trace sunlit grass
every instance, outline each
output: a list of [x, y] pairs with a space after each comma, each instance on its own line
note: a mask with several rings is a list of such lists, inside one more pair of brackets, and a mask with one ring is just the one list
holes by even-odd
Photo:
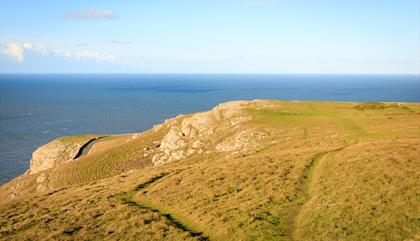
[[[291, 102], [271, 101], [260, 107], [254, 103], [245, 108], [244, 113], [253, 117], [238, 128], [227, 128], [221, 121], [217, 130], [203, 152], [176, 162], [154, 167], [151, 163], [151, 156], [158, 151], [158, 144], [168, 130], [168, 126], [156, 131], [149, 131], [136, 138], [131, 135], [118, 135], [106, 138], [96, 143], [88, 153], [76, 160], [64, 164], [48, 173], [48, 179], [53, 190], [62, 190], [51, 194], [28, 194], [12, 201], [2, 200], [0, 207], [0, 239], [23, 240], [27, 239], [158, 240], [198, 240], [192, 233], [201, 233], [212, 240], [417, 240], [420, 228], [418, 208], [420, 204], [418, 194], [420, 179], [420, 104], [309, 102]], [[233, 154], [215, 152], [212, 146], [241, 130], [257, 130], [270, 134], [250, 152]], [[96, 137], [95, 135], [60, 138], [65, 143], [80, 143]], [[33, 189], [37, 176], [28, 176], [22, 185]]]

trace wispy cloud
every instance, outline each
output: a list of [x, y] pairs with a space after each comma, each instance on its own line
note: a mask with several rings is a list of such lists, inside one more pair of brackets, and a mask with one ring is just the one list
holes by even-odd
[[81, 51], [74, 54], [73, 53], [73, 58], [75, 58], [77, 60], [85, 60], [90, 59], [95, 60], [99, 62], [106, 62], [113, 63], [117, 63], [119, 62], [113, 55], [105, 54], [93, 51]]
[[25, 55], [25, 51], [28, 50], [36, 52], [44, 55], [47, 54], [48, 50], [44, 44], [40, 43], [35, 44], [29, 43], [23, 43], [13, 42], [5, 45], [0, 48], [0, 52], [5, 55], [19, 62], [24, 62]]
[[[39, 43], [35, 44], [29, 43], [23, 43], [22, 46], [24, 49], [29, 50], [35, 51], [44, 55], [48, 53], [48, 50], [44, 43]], [[20, 44], [18, 43], [13, 43], [16, 44]]]
[[110, 10], [90, 10], [86, 11], [79, 11], [71, 12], [67, 13], [62, 16], [64, 19], [73, 20], [114, 20], [118, 19], [118, 18], [114, 12]]
[[17, 43], [10, 43], [1, 49], [1, 51], [2, 53], [9, 57], [18, 61], [19, 62], [23, 62], [24, 60], [24, 48], [21, 44]]
[[56, 57], [75, 60], [80, 61], [93, 60], [97, 62], [101, 62], [115, 64], [126, 64], [126, 60], [119, 59], [110, 54], [101, 53], [96, 51], [83, 51], [73, 52], [65, 50], [49, 48], [43, 43], [31, 44], [33, 43], [23, 43], [13, 42], [7, 44], [1, 48], [1, 53], [21, 63], [24, 63], [25, 55], [26, 51], [30, 51], [34, 53]]
[[130, 41], [118, 40], [107, 40], [109, 41], [105, 41], [105, 43], [113, 44], [126, 45], [130, 45], [131, 43]]

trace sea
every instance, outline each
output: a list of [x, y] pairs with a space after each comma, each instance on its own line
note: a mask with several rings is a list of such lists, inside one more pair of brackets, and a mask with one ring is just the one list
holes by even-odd
[[168, 118], [181, 114], [208, 110], [222, 102], [238, 100], [264, 99], [375, 102], [420, 102], [420, 75], [283, 75], [261, 74], [0, 74], [0, 185], [25, 172], [28, 168], [32, 152], [38, 147], [60, 136], [94, 133], [107, 134], [140, 132], [146, 130]]

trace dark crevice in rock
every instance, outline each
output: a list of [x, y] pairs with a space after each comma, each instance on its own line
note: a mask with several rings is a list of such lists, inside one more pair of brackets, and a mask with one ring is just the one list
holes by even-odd
[[86, 154], [92, 147], [96, 142], [105, 137], [106, 136], [102, 136], [100, 137], [99, 137], [91, 139], [82, 145], [79, 149], [77, 153], [74, 157], [73, 159], [77, 159], [82, 156]]

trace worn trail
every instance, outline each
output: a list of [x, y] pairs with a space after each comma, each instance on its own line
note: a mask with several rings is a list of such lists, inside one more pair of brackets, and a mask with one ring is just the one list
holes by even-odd
[[168, 212], [164, 211], [160, 208], [154, 205], [153, 206], [149, 203], [145, 203], [139, 200], [134, 197], [137, 192], [147, 189], [151, 185], [157, 182], [167, 176], [171, 174], [177, 174], [184, 170], [179, 170], [172, 172], [166, 173], [162, 173], [150, 179], [145, 182], [140, 184], [131, 192], [126, 194], [124, 198], [123, 197], [123, 202], [128, 205], [147, 210], [152, 212], [157, 213], [170, 225], [181, 231], [186, 233], [190, 236], [196, 238], [201, 241], [206, 241], [211, 239], [202, 232], [193, 229], [186, 224], [181, 219], [177, 218], [172, 214]]
[[296, 233], [297, 220], [301, 212], [304, 205], [310, 200], [311, 196], [309, 189], [311, 184], [313, 180], [313, 175], [316, 168], [319, 164], [321, 162], [331, 154], [338, 152], [355, 144], [360, 142], [358, 137], [355, 142], [346, 146], [329, 151], [319, 153], [314, 156], [308, 163], [305, 167], [301, 176], [298, 181], [299, 185], [297, 188], [297, 197], [295, 201], [295, 206], [292, 208], [290, 218], [289, 216], [288, 226], [286, 230], [286, 235], [290, 237], [291, 240], [297, 240]]

